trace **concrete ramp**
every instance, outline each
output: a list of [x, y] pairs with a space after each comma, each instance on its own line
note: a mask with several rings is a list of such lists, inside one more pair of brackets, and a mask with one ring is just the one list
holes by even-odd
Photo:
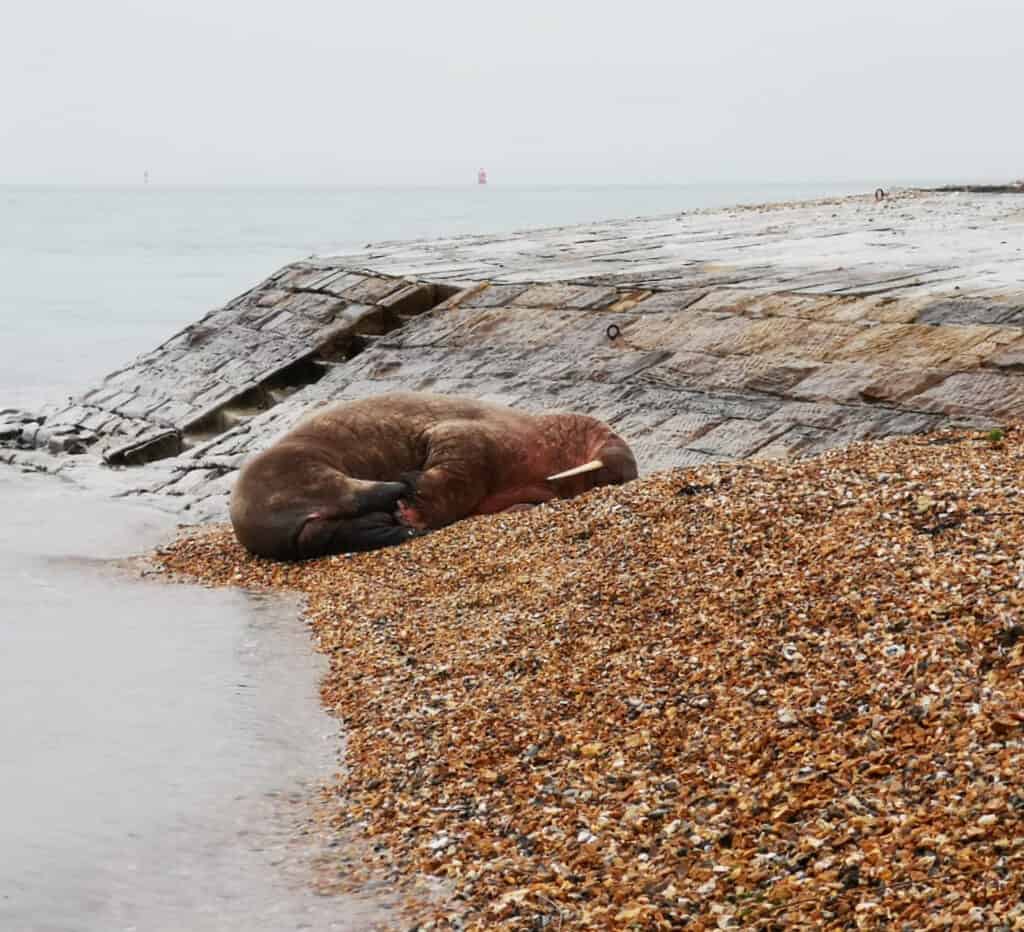
[[121, 488], [156, 494], [199, 516], [221, 516], [235, 470], [245, 457], [267, 445], [313, 405], [404, 389], [472, 395], [531, 409], [573, 410], [606, 419], [633, 445], [644, 471], [734, 459], [805, 456], [860, 439], [928, 431], [953, 424], [984, 426], [1019, 418], [1024, 410], [1024, 200], [1013, 194], [907, 192], [897, 196], [855, 198], [720, 211], [485, 237], [374, 246], [357, 255], [292, 264], [46, 417], [13, 411], [0, 418], [0, 458], [25, 466], [82, 475], [115, 469]]

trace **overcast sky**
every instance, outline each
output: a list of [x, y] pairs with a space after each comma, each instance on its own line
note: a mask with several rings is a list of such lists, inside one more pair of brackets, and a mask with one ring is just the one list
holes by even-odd
[[417, 0], [172, 0], [167, 4], [122, 0], [35, 0], [7, 6], [0, 32], [0, 183], [134, 183], [147, 168], [155, 181], [167, 183], [441, 184], [466, 182], [484, 165], [495, 183], [907, 180], [1024, 177], [1024, 3], [1019, 0], [705, 0], [617, 0]]

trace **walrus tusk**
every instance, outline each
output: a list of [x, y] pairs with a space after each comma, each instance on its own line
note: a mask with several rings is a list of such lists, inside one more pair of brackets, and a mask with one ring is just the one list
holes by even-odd
[[598, 458], [587, 463], [548, 477], [546, 481], [551, 481], [574, 476], [601, 469], [604, 465], [603, 461]]

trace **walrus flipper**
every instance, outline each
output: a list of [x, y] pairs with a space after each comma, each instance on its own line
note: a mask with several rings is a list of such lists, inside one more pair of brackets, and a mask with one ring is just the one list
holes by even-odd
[[305, 520], [296, 538], [295, 547], [296, 558], [305, 559], [339, 553], [367, 551], [396, 545], [422, 533], [411, 528], [397, 524], [391, 512], [370, 512], [356, 517], [336, 517], [315, 513]]
[[402, 479], [413, 487], [402, 512], [404, 521], [420, 528], [441, 528], [473, 513], [487, 494], [488, 482], [493, 466], [493, 439], [479, 421], [450, 420], [437, 424], [424, 433], [426, 453], [421, 472], [404, 474]]
[[395, 545], [415, 536], [416, 531], [397, 523], [393, 513], [399, 499], [409, 491], [409, 486], [403, 482], [369, 481], [348, 479], [345, 486], [348, 496], [343, 505], [313, 510], [304, 516], [295, 536], [294, 548], [297, 558], [303, 559], [337, 553], [364, 551]]

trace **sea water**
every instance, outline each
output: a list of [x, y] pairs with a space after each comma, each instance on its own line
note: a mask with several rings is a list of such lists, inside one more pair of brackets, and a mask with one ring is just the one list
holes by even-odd
[[[143, 552], [174, 533], [174, 517], [96, 497], [51, 477], [29, 476], [0, 466], [0, 919], [0, 928], [17, 932], [62, 932], [353, 929], [365, 926], [365, 906], [313, 895], [305, 885], [310, 852], [299, 842], [304, 801], [335, 770], [339, 727], [324, 715], [317, 702], [317, 679], [323, 670], [292, 605], [239, 592], [214, 592], [141, 580], [114, 560]], [[480, 233], [672, 212], [688, 208], [853, 193], [870, 185], [391, 188], [0, 188], [0, 408], [58, 403], [296, 258], [350, 252], [372, 241]]]
[[48, 476], [24, 476], [0, 466], [0, 841], [0, 928], [6, 932], [279, 932], [301, 928], [347, 932], [367, 927], [372, 904], [315, 896], [309, 888], [318, 839], [304, 832], [317, 789], [338, 769], [339, 727], [319, 707], [317, 681], [326, 663], [312, 652], [293, 600], [232, 590], [210, 591], [146, 579], [118, 561], [153, 547], [174, 533], [174, 517], [150, 509], [105, 501]]

